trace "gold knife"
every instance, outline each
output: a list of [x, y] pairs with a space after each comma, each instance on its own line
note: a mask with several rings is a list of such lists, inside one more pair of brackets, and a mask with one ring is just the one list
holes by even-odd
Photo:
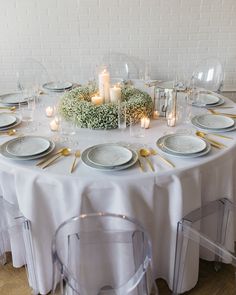
[[229, 139], [233, 140], [233, 138], [231, 137], [219, 134], [211, 133], [207, 133], [210, 135], [221, 137], [227, 139]]
[[57, 155], [61, 153], [63, 149], [62, 147], [61, 149], [60, 149], [55, 153], [52, 155], [50, 156], [52, 157], [47, 157], [45, 160], [45, 158], [36, 164], [36, 166], [40, 166], [48, 161], [53, 158]]
[[153, 149], [151, 149], [152, 156], [153, 155], [158, 155], [162, 161], [169, 165], [170, 167], [175, 168], [176, 166], [169, 160], [164, 157], [159, 153], [155, 150]]
[[139, 156], [138, 155], [138, 160], [139, 166], [142, 172], [145, 172], [144, 166]]

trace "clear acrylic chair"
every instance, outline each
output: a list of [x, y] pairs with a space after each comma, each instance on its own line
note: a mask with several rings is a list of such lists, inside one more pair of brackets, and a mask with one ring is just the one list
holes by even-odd
[[213, 58], [207, 58], [209, 59], [202, 60], [199, 64], [195, 70], [192, 75], [191, 82], [193, 88], [203, 88], [207, 90], [220, 92], [220, 91], [223, 86], [223, 82], [224, 76], [223, 69], [221, 64], [217, 59]]
[[[215, 270], [218, 271], [224, 263], [231, 264], [236, 268], [236, 259], [234, 247], [234, 231], [234, 213], [236, 208], [231, 201], [225, 198], [211, 202], [200, 208], [195, 210], [187, 215], [178, 223], [177, 228], [176, 248], [173, 285], [173, 294], [175, 295], [183, 293], [183, 290], [187, 291], [185, 286], [192, 271], [198, 271], [198, 266], [194, 262], [194, 257], [199, 259], [199, 255], [204, 259], [214, 261]], [[236, 281], [235, 283], [235, 294], [236, 292]]]
[[32, 96], [32, 95], [38, 97], [42, 89], [43, 85], [44, 84], [50, 81], [49, 79], [49, 75], [45, 67], [38, 61], [32, 58], [28, 58], [24, 60], [23, 60], [19, 67], [17, 74], [17, 86], [19, 90], [25, 93], [25, 92]]
[[37, 282], [36, 277], [34, 262], [32, 243], [31, 230], [31, 226], [30, 221], [25, 218], [16, 206], [8, 202], [1, 197], [0, 198], [0, 264], [3, 265], [7, 262], [6, 256], [6, 252], [12, 251], [13, 265], [15, 264], [18, 267], [25, 264], [28, 278], [29, 285], [32, 290], [32, 294], [38, 294]]
[[56, 232], [52, 242], [53, 276], [53, 295], [59, 282], [61, 294], [98, 295], [123, 295], [128, 294], [137, 295], [158, 294], [157, 288], [151, 274], [151, 248], [149, 239], [145, 230], [138, 222], [123, 215], [112, 214], [108, 213], [96, 213], [92, 214], [86, 214], [71, 218], [60, 225]]

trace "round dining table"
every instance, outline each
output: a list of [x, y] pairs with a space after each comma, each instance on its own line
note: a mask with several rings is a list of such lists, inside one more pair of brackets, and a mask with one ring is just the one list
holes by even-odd
[[[175, 253], [176, 233], [177, 224], [186, 214], [208, 202], [224, 197], [234, 200], [236, 196], [236, 131], [224, 133], [234, 139], [218, 138], [213, 138], [223, 143], [228, 147], [219, 149], [212, 147], [209, 153], [201, 157], [191, 158], [176, 158], [157, 150], [156, 140], [167, 133], [193, 133], [197, 129], [190, 123], [179, 123], [174, 127], [167, 127], [165, 119], [152, 120], [149, 128], [142, 131], [142, 136], [135, 136], [134, 132], [128, 127], [123, 130], [93, 130], [77, 128], [75, 133], [67, 138], [58, 132], [51, 132], [49, 125], [52, 119], [47, 117], [42, 109], [51, 103], [49, 95], [41, 95], [41, 112], [36, 103], [35, 117], [36, 129], [30, 134], [49, 137], [55, 140], [57, 149], [62, 146], [72, 148], [73, 153], [67, 157], [63, 157], [45, 169], [36, 166], [38, 160], [24, 161], [9, 160], [0, 154], [0, 190], [4, 199], [18, 206], [23, 215], [31, 221], [33, 246], [38, 288], [39, 294], [46, 294], [51, 290], [52, 280], [51, 244], [53, 235], [60, 224], [65, 220], [83, 213], [101, 212], [107, 212], [123, 214], [136, 219], [143, 224], [150, 236], [152, 246], [153, 272], [155, 278], [163, 278], [172, 289]], [[102, 143], [121, 143], [137, 150], [143, 147], [154, 149], [174, 164], [175, 168], [164, 162], [158, 154], [150, 156], [155, 172], [151, 170], [144, 157], [140, 159], [144, 166], [144, 171], [141, 170], [138, 162], [126, 170], [105, 172], [86, 166], [79, 157], [74, 173], [70, 172], [76, 150], [84, 151], [88, 147]], [[198, 259], [192, 263], [191, 269], [183, 286], [183, 292], [193, 288], [197, 281], [198, 273]], [[17, 267], [21, 266], [22, 261], [17, 256], [19, 251], [13, 251], [13, 264]], [[236, 105], [230, 100], [224, 97], [226, 106], [235, 107], [227, 111], [231, 113], [236, 112]], [[207, 109], [192, 107], [192, 114], [207, 113]], [[8, 135], [1, 134], [0, 139], [1, 144], [11, 139]], [[17, 129], [24, 134], [26, 129], [23, 122]]]

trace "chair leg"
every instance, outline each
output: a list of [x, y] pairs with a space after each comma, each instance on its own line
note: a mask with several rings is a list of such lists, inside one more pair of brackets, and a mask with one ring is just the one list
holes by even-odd
[[183, 222], [179, 222], [178, 225], [177, 229], [176, 246], [175, 260], [174, 267], [173, 285], [172, 290], [172, 295], [178, 295], [181, 288], [183, 279], [185, 264], [185, 260], [188, 246], [188, 242], [189, 240], [187, 236], [187, 233], [183, 233], [184, 229], [185, 230], [183, 226]]
[[32, 289], [32, 294], [36, 295], [39, 294], [38, 288], [36, 275], [35, 262], [33, 252], [33, 246], [31, 232], [31, 226], [29, 221], [28, 220], [24, 220], [26, 221], [23, 224], [23, 235], [25, 247], [26, 265], [27, 276], [28, 276], [29, 285]]
[[6, 258], [6, 254], [4, 252], [1, 256], [0, 254], [0, 263], [1, 265], [5, 265], [7, 262]]
[[[225, 199], [221, 201], [221, 206], [218, 215], [217, 234], [217, 239], [218, 243], [224, 245], [225, 243], [226, 235], [229, 222], [230, 214], [230, 212], [232, 208], [232, 204], [229, 200]], [[214, 268], [217, 273], [222, 267], [222, 260], [220, 257], [220, 252], [218, 256], [216, 252], [215, 257], [215, 259]]]
[[2, 233], [0, 233], [0, 263], [1, 265], [5, 265], [7, 263], [5, 251], [4, 241]]

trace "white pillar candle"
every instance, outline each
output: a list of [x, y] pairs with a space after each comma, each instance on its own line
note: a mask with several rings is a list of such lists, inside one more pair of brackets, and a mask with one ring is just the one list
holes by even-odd
[[59, 129], [59, 124], [57, 120], [55, 119], [51, 121], [50, 124], [50, 129], [53, 131], [58, 131]]
[[110, 88], [110, 101], [114, 103], [120, 100], [121, 98], [121, 88], [117, 85], [113, 86], [115, 87]]
[[146, 117], [142, 117], [144, 118], [141, 118], [141, 128], [143, 128], [148, 129], [150, 125], [150, 119]]
[[105, 103], [108, 103], [110, 100], [110, 76], [109, 72], [105, 69], [99, 74], [99, 93], [102, 98], [104, 98]]
[[46, 116], [48, 117], [52, 117], [54, 112], [54, 108], [50, 106], [48, 106], [45, 111], [46, 112]]
[[96, 105], [100, 105], [103, 104], [103, 98], [101, 96], [97, 95], [96, 95], [92, 97], [91, 98], [91, 102]]

